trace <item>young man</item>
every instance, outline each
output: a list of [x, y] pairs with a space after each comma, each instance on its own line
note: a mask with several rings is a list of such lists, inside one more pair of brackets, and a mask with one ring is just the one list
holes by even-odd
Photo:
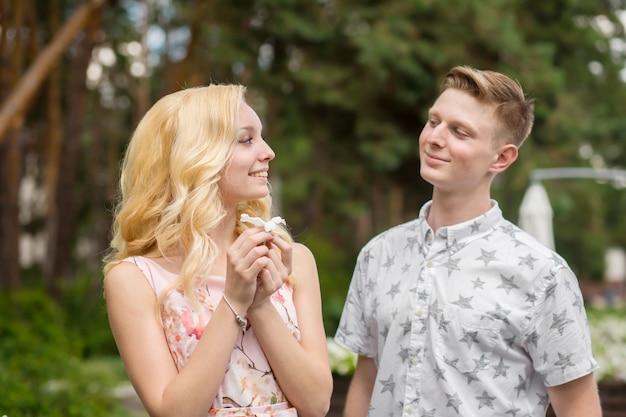
[[424, 205], [417, 219], [392, 228], [371, 240], [360, 253], [335, 341], [360, 355], [349, 391], [344, 415], [348, 417], [431, 416], [498, 416], [509, 417], [544, 416], [550, 401], [557, 416], [599, 417], [601, 413], [593, 371], [598, 367], [592, 355], [583, 302], [576, 278], [564, 260], [504, 218], [496, 202], [489, 197], [492, 179], [516, 160], [519, 147], [532, 130], [534, 102], [526, 97], [518, 83], [499, 73], [455, 66], [444, 78], [440, 95], [432, 107], [419, 139], [422, 178], [433, 185], [432, 200]]

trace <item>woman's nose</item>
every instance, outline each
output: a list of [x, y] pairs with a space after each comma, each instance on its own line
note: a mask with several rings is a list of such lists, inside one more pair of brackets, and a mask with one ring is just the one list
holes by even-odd
[[271, 147], [266, 143], [268, 142], [264, 142], [264, 148], [261, 154], [261, 159], [265, 161], [270, 161], [274, 159], [275, 157], [275, 153]]

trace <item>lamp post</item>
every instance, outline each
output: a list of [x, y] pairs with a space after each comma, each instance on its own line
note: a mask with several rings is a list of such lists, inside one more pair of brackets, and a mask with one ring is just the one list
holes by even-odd
[[552, 179], [594, 179], [610, 181], [616, 188], [626, 188], [626, 170], [614, 169], [573, 168], [566, 167], [562, 168], [536, 169], [531, 174], [531, 183], [525, 194], [520, 207], [519, 220], [519, 226], [530, 234], [547, 247], [554, 249], [554, 239], [552, 223], [553, 213], [547, 193], [540, 181]]

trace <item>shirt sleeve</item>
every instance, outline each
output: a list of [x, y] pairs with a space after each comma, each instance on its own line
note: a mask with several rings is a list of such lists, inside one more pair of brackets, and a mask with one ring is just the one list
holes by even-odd
[[374, 291], [371, 289], [375, 284], [369, 280], [368, 268], [370, 257], [369, 251], [366, 246], [359, 254], [348, 292], [346, 301], [335, 337], [335, 341], [342, 346], [360, 355], [375, 358], [377, 352], [375, 312], [372, 303], [371, 296]]
[[533, 361], [535, 370], [542, 375], [546, 386], [553, 386], [560, 385], [593, 372], [598, 366], [592, 354], [591, 342], [586, 313], [583, 300], [576, 277], [568, 267], [562, 267], [552, 275], [543, 278], [545, 285], [542, 299], [538, 305], [528, 330], [527, 339], [527, 349]]

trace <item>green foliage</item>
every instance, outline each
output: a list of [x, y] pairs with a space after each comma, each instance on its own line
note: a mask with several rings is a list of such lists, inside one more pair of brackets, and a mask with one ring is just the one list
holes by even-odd
[[315, 234], [309, 234], [300, 239], [315, 255], [317, 261], [321, 292], [323, 296], [323, 306], [324, 323], [327, 335], [332, 336], [336, 331], [343, 308], [352, 271], [352, 266], [347, 258], [347, 254], [343, 251], [339, 251], [326, 241]]
[[72, 351], [79, 357], [87, 358], [117, 355], [117, 350], [109, 327], [102, 287], [102, 276], [98, 273], [86, 273], [77, 277], [71, 284], [61, 288], [61, 301], [66, 317], [65, 326], [72, 340]]
[[66, 315], [62, 308], [40, 290], [34, 289], [14, 292], [0, 295], [0, 384], [2, 391], [0, 398], [0, 413], [9, 416], [24, 416], [81, 417], [111, 415], [123, 416], [117, 401], [110, 395], [110, 388], [120, 381], [118, 377], [86, 365], [82, 357], [74, 355], [77, 341], [80, 337], [78, 333], [69, 331], [66, 327]]
[[[551, 0], [531, 3], [521, 0], [390, 0], [348, 1], [304, 0], [222, 0], [195, 2], [176, 0], [146, 4], [137, 0], [126, 0], [105, 6], [100, 46], [110, 46], [117, 54], [116, 64], [104, 67], [100, 85], [93, 87], [87, 129], [102, 131], [120, 152], [135, 125], [142, 80], [127, 72], [135, 58], [119, 53], [129, 41], [142, 42], [142, 27], [166, 37], [160, 45], [151, 43], [150, 97], [154, 100], [172, 88], [212, 82], [240, 82], [249, 86], [249, 99], [263, 118], [265, 136], [278, 155], [272, 163], [272, 180], [280, 178], [277, 200], [297, 239], [309, 245], [318, 259], [327, 326], [332, 328], [354, 264], [355, 254], [366, 239], [393, 224], [416, 216], [418, 208], [430, 197], [431, 187], [419, 178], [418, 139], [428, 109], [438, 94], [438, 82], [451, 66], [466, 65], [505, 72], [518, 80], [536, 101], [536, 123], [531, 137], [521, 149], [518, 161], [495, 181], [493, 192], [506, 216], [514, 220], [533, 169], [563, 166], [593, 166], [598, 159], [607, 166], [623, 166], [626, 149], [626, 120], [621, 112], [626, 98], [626, 85], [621, 78], [626, 56], [623, 48], [611, 48], [626, 38], [618, 15], [625, 1]], [[566, 190], [561, 184], [547, 189], [554, 204], [557, 248], [581, 276], [599, 278], [603, 245], [626, 245], [625, 193], [602, 184], [576, 182]], [[91, 286], [82, 283], [63, 292], [71, 331], [92, 339], [70, 343], [69, 350], [77, 355], [113, 354], [114, 348], [106, 331], [102, 301]], [[81, 229], [72, 232], [77, 243], [81, 233], [91, 239], [98, 215], [81, 212]], [[106, 155], [110, 172], [117, 172], [119, 155]], [[580, 156], [583, 144], [592, 148], [592, 157]], [[82, 208], [93, 193], [76, 192], [86, 199], [77, 202]], [[80, 189], [96, 190], [87, 177]], [[97, 192], [112, 192], [113, 183], [97, 188]], [[65, 17], [80, 2], [67, 2]], [[41, 111], [33, 115], [33, 127], [42, 121]], [[49, 3], [37, 1], [42, 12], [49, 12]], [[140, 25], [143, 10], [148, 10], [146, 26]], [[40, 13], [38, 24], [47, 25], [46, 13]]]
[[599, 368], [596, 374], [597, 379], [601, 381], [605, 380], [626, 382], [626, 349], [623, 348], [626, 343], [626, 307], [606, 309], [600, 308], [588, 309], [587, 312], [591, 336], [592, 345], [594, 356], [598, 362]]
[[[527, 92], [536, 99], [536, 123], [531, 137], [521, 150], [520, 158], [493, 186], [506, 216], [515, 221], [532, 169], [562, 166], [590, 166], [590, 161], [580, 156], [579, 148], [586, 143], [608, 164], [623, 164], [626, 141], [626, 123], [620, 110], [626, 98], [626, 87], [621, 77], [625, 52], [610, 48], [611, 43], [624, 38], [624, 30], [618, 18], [619, 5], [609, 1], [588, 2], [577, 0], [548, 1], [531, 5], [521, 0], [416, 1], [388, 0], [330, 2], [313, 0], [265, 0], [230, 3], [223, 0], [200, 6], [175, 1], [181, 25], [202, 28], [189, 48], [189, 67], [207, 68], [211, 79], [221, 81], [237, 80], [247, 84], [264, 120], [266, 136], [278, 155], [272, 166], [272, 175], [280, 178], [281, 211], [297, 236], [316, 235], [311, 248], [322, 266], [328, 253], [342, 252], [334, 264], [340, 271], [351, 271], [355, 255], [363, 240], [396, 222], [415, 217], [419, 206], [429, 198], [431, 189], [419, 177], [418, 138], [427, 110], [437, 96], [440, 77], [454, 65], [467, 65], [504, 72], [519, 80]], [[621, 217], [608, 205], [594, 207], [592, 217], [587, 219], [585, 196], [600, 192], [589, 185], [582, 194], [554, 195], [554, 200], [572, 199], [571, 211], [556, 201], [555, 232], [558, 248], [577, 272], [586, 277], [601, 277], [603, 244], [623, 240], [624, 225], [614, 228], [597, 219]], [[351, 273], [329, 271], [332, 278], [322, 285], [326, 304], [344, 291]], [[402, 197], [398, 215], [387, 191], [396, 186]], [[586, 224], [586, 238], [582, 240], [571, 224]], [[365, 220], [367, 236], [354, 237]]]

